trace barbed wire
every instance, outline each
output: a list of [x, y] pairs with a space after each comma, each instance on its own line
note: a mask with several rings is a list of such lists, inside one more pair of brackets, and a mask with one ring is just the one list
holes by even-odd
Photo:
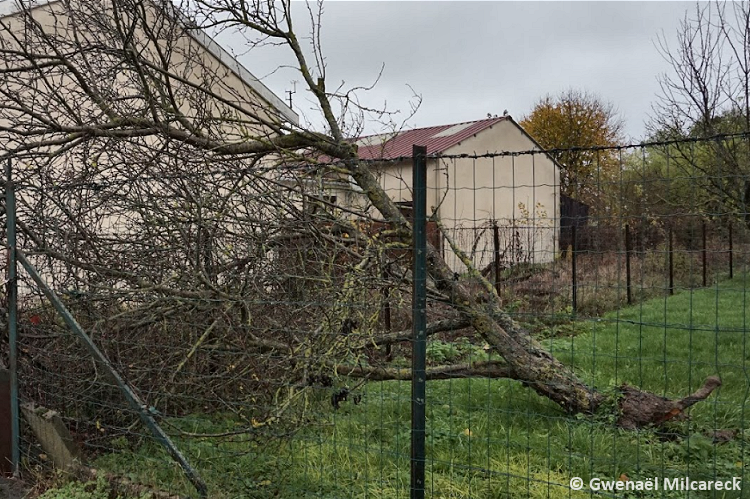
[[[239, 175], [260, 177], [272, 173], [298, 174], [298, 177], [291, 176], [286, 179], [292, 182], [321, 170], [345, 167], [347, 163], [341, 160], [329, 161], [319, 161], [311, 156], [307, 162], [296, 156], [290, 164], [273, 158], [274, 165], [255, 165], [250, 167], [236, 166], [216, 168], [210, 168], [204, 171], [183, 171], [176, 173], [161, 173], [157, 175], [143, 175], [113, 180], [99, 179], [95, 181], [78, 182], [74, 181], [51, 187], [57, 189], [65, 189], [88, 188], [93, 190], [126, 186], [134, 182], [164, 182], [188, 179], [201, 180], [218, 176], [226, 177]], [[496, 152], [450, 154], [436, 153], [429, 154], [425, 157], [430, 160], [487, 159], [544, 155], [554, 156], [572, 152], [619, 152], [632, 149], [644, 149], [686, 144], [699, 144], [740, 138], [745, 139], [750, 138], [750, 131], [727, 134], [720, 134], [704, 137], [690, 137], [616, 145], [542, 149], [532, 149], [517, 151], [494, 151]], [[360, 159], [356, 161], [370, 168], [380, 168], [414, 160], [413, 156], [398, 156], [398, 157], [378, 159]], [[354, 183], [350, 180], [328, 178], [327, 182]], [[32, 186], [21, 181], [16, 183], [19, 188]], [[226, 163], [226, 158], [222, 157], [219, 162]]]

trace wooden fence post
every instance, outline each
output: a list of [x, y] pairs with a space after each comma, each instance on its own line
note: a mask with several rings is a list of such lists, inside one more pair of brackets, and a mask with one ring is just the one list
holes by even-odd
[[625, 242], [626, 264], [626, 285], [627, 303], [632, 304], [631, 276], [631, 241], [631, 237], [629, 224], [625, 224]]
[[500, 293], [500, 283], [501, 279], [500, 272], [500, 249], [499, 232], [499, 228], [496, 219], [493, 223], [493, 239], [494, 261], [494, 275], [495, 287], [498, 294]]
[[669, 230], [668, 253], [669, 290], [669, 294], [672, 295], [674, 294], [674, 274], [673, 243], [673, 230], [670, 226]]
[[577, 233], [576, 226], [574, 223], [571, 228], [572, 232], [571, 260], [572, 264], [572, 309], [573, 313], [577, 313], [577, 261], [576, 263], [577, 255]]
[[702, 225], [702, 283], [703, 287], [707, 287], [707, 231], [706, 222], [707, 221], [703, 220]]
[[731, 221], [730, 221], [728, 229], [729, 231], [729, 278], [732, 279], [733, 277], [733, 225]]

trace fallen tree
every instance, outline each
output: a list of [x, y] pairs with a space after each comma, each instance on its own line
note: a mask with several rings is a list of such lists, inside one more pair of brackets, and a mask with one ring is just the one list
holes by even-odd
[[[157, 389], [175, 395], [178, 382], [222, 401], [236, 392], [273, 394], [273, 417], [280, 416], [304, 388], [335, 374], [378, 380], [409, 378], [406, 370], [357, 362], [368, 348], [408, 341], [408, 332], [383, 331], [377, 309], [368, 303], [374, 289], [405, 289], [408, 282], [403, 259], [392, 255], [409, 245], [413, 227], [378, 182], [372, 165], [359, 159], [353, 140], [368, 110], [356, 106], [353, 92], [325, 90], [325, 66], [317, 43], [311, 65], [293, 24], [291, 2], [200, 0], [182, 10], [145, 0], [115, 0], [105, 4], [92, 0], [65, 1], [26, 10], [0, 24], [0, 62], [4, 79], [0, 85], [0, 132], [7, 146], [4, 157], [14, 159], [17, 180], [26, 185], [21, 197], [23, 243], [36, 254], [57, 288], [85, 297], [78, 310], [95, 335], [110, 336], [138, 331], [152, 335], [164, 321], [189, 321], [196, 327], [169, 331], [173, 354], [158, 359], [166, 374]], [[512, 378], [571, 413], [595, 414], [605, 395], [579, 378], [573, 370], [550, 354], [504, 309], [493, 286], [454, 243], [451, 249], [468, 271], [458, 277], [433, 246], [427, 252], [430, 292], [450, 314], [431, 325], [429, 334], [470, 327], [501, 359], [430, 368], [428, 379], [475, 376]], [[318, 107], [326, 133], [296, 125], [245, 86], [238, 87], [227, 70], [201, 52], [202, 28], [242, 30], [252, 45], [266, 43], [286, 46], [295, 60], [295, 68]], [[686, 399], [670, 400], [622, 386], [619, 405], [621, 426], [631, 428], [660, 424], [709, 396], [721, 382], [710, 377], [702, 388]], [[345, 212], [305, 186], [319, 177], [333, 182], [352, 178], [368, 206]], [[116, 351], [129, 366], [153, 352], [133, 345]], [[154, 369], [134, 373], [135, 383], [154, 383]], [[311, 9], [313, 41], [321, 28], [319, 10]], [[237, 355], [241, 361], [217, 365], [217, 353]], [[388, 228], [374, 234], [362, 227], [372, 221]], [[383, 258], [403, 271], [383, 274]], [[57, 340], [51, 337], [37, 348], [40, 353]], [[187, 365], [201, 376], [187, 377]], [[230, 373], [217, 381], [219, 371]]]

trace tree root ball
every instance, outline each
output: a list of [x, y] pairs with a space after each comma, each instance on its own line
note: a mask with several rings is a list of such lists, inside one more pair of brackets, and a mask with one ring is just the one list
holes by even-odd
[[673, 400], [653, 394], [625, 384], [619, 388], [620, 396], [618, 404], [620, 413], [617, 425], [625, 429], [634, 429], [649, 426], [660, 426], [668, 421], [684, 417], [684, 410], [698, 402], [706, 399], [715, 389], [721, 385], [721, 379], [717, 376], [710, 376], [696, 392], [682, 399]]

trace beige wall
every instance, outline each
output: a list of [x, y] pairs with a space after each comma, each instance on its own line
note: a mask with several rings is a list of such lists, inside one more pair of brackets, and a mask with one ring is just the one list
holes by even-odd
[[[160, 87], [173, 95], [185, 119], [198, 129], [230, 141], [252, 140], [258, 136], [268, 137], [275, 133], [262, 122], [277, 123], [285, 119], [276, 106], [282, 102], [202, 32], [196, 31], [190, 34], [178, 27], [179, 22], [157, 14], [155, 7], [146, 5], [147, 26], [158, 43], [148, 37], [144, 29], [136, 29], [133, 36], [133, 46], [137, 52], [163, 71], [151, 71], [158, 79], [153, 88]], [[122, 42], [115, 33], [113, 15], [109, 2], [103, 1], [101, 11], [94, 20], [107, 26], [95, 31], [85, 17], [71, 16], [61, 2], [54, 2], [31, 9], [32, 18], [56, 40], [55, 46], [65, 53], [74, 48], [76, 36], [85, 45], [89, 43], [122, 49]], [[129, 117], [128, 112], [142, 107], [145, 101], [138, 74], [126, 65], [119, 66], [117, 53], [108, 61], [102, 51], [95, 50], [77, 58], [80, 69], [85, 78], [90, 76], [85, 67], [89, 64], [96, 72], [98, 67], [109, 66], [110, 70], [89, 80], [88, 85], [102, 92], [106, 100], [111, 87], [117, 87], [118, 102], [108, 102], [119, 115]], [[81, 116], [89, 118], [102, 114], [90, 97], [77, 90], [78, 84], [66, 75], [50, 77], [60, 97], [67, 97]], [[0, 38], [6, 47], [14, 47], [13, 35], [24, 40], [24, 19], [22, 14], [16, 13], [2, 17], [3, 9], [0, 9], [0, 16], [6, 29], [0, 29]], [[52, 93], [39, 78], [28, 78], [29, 102], [35, 100], [43, 105]], [[51, 48], [38, 44], [33, 52], [52, 52]], [[206, 98], [201, 89], [205, 89], [215, 94], [218, 98]], [[294, 117], [294, 113], [286, 108], [285, 115]], [[32, 98], [33, 92], [44, 97]], [[75, 0], [70, 9], [77, 9]], [[88, 1], [83, 9], [91, 8]], [[127, 25], [127, 19], [120, 19]]]
[[[172, 37], [165, 35], [159, 45], [150, 42], [142, 30], [136, 30], [133, 43], [155, 64], [159, 64], [157, 46], [169, 57], [167, 67], [179, 110], [200, 130], [210, 130], [223, 140], [241, 141], [274, 134], [273, 129], [258, 123], [265, 120], [277, 122], [283, 119], [269, 101], [257, 92], [257, 88], [241, 78], [239, 67], [228, 67], [220, 52], [212, 52], [194, 37], [185, 33]], [[37, 112], [60, 121], [64, 125], [74, 124], [72, 117], [54, 112], [58, 105], [50, 105], [56, 97], [68, 104], [82, 119], [83, 123], [101, 124], [107, 120], [92, 100], [81, 91], [69, 75], [53, 69], [46, 72], [47, 81], [37, 75], [32, 78], [19, 73], [0, 82], [6, 92], [20, 92], [20, 101], [25, 102]], [[163, 142], [154, 137], [134, 138], [131, 150], [138, 150], [132, 165], [123, 165], [121, 152], [110, 149], [104, 140], [93, 143], [91, 147], [54, 158], [47, 167], [63, 178], [68, 171], [74, 179], [74, 171], [93, 168], [100, 171], [104, 181], [117, 181], [121, 171], [129, 178], [145, 166], [139, 162], [157, 154]], [[30, 12], [34, 20], [56, 40], [55, 47], [64, 52], [72, 48], [74, 34], [85, 43], [110, 43], [113, 33], [108, 30], [91, 31], [88, 24], [77, 25], [59, 1], [37, 7]], [[107, 96], [114, 85], [118, 88], [117, 98], [108, 102], [120, 116], [128, 117], [145, 102], [134, 72], [118, 70], [116, 65], [103, 59], [102, 52], [93, 52], [84, 63], [109, 65], [110, 71], [98, 78], [90, 78], [90, 74], [83, 75]], [[135, 211], [114, 216], [111, 206], [99, 205], [85, 213], [86, 217], [79, 220], [87, 229], [100, 234], [125, 232], [138, 225], [141, 214]], [[0, 8], [3, 26], [0, 30], [0, 39], [6, 49], [18, 46], [13, 37], [24, 38], [25, 20], [21, 14], [3, 15], [7, 13]], [[34, 186], [41, 181], [36, 177], [24, 178], [36, 169], [24, 167], [34, 159], [14, 160], [14, 177]], [[200, 88], [209, 88], [219, 99], [204, 100], [206, 110], [194, 106], [190, 97], [200, 93]], [[28, 190], [19, 194], [19, 204], [33, 211], [38, 194], [27, 195]], [[172, 171], [182, 168], [193, 173], [198, 169], [210, 167], [197, 161], [190, 165], [174, 164]], [[7, 107], [0, 114], [0, 122], [4, 125], [15, 117]], [[6, 147], [17, 145], [12, 134], [0, 134]], [[55, 52], [50, 46], [36, 45], [33, 49], [41, 55]], [[150, 29], [159, 29], [158, 21], [152, 10], [148, 25]], [[75, 207], [75, 201], [68, 199], [69, 207]], [[41, 157], [39, 163], [44, 164], [47, 158]]]
[[[276, 98], [235, 61], [227, 59], [228, 54], [201, 32], [188, 32], [177, 28], [180, 22], [163, 15], [157, 16], [153, 5], [146, 3], [147, 25], [150, 36], [140, 27], [134, 31], [132, 46], [155, 66], [166, 66], [163, 72], [150, 70], [159, 79], [151, 85], [154, 94], [161, 90], [172, 94], [185, 121], [208, 136], [225, 141], [239, 142], [274, 136], [277, 132], [263, 123], [277, 123], [294, 113], [270, 102]], [[92, 17], [92, 24], [87, 22], [87, 16], [74, 11], [78, 4], [73, 0], [69, 10], [59, 1], [38, 6], [30, 11], [31, 17], [56, 43], [50, 44], [39, 43], [37, 35], [29, 35], [26, 29], [28, 21], [23, 13], [11, 13], [12, 0], [0, 4], [0, 42], [7, 51], [32, 42], [30, 53], [54, 55], [55, 48], [66, 54], [81, 46], [112, 46], [115, 50], [122, 49], [122, 42], [115, 33], [111, 1], [102, 1], [102, 11]], [[43, 78], [35, 71], [10, 73], [0, 83], [3, 91], [19, 93], [18, 99], [39, 114], [50, 117], [64, 126], [108, 124], [108, 118], [92, 98], [84, 92], [68, 71], [50, 67]], [[101, 94], [106, 103], [119, 117], [129, 118], [152, 117], [145, 109], [146, 101], [137, 72], [129, 65], [120, 63], [121, 54], [117, 51], [108, 61], [104, 50], [93, 49], [89, 54], [76, 56], [76, 64], [89, 86]], [[60, 167], [74, 170], [95, 161], [102, 171], [106, 171], [108, 162], [117, 161], [103, 139], [87, 150], [89, 158], [77, 153], [72, 158], [60, 157]], [[147, 158], [152, 155], [150, 148], [159, 149], [161, 142], [155, 137], [135, 138], [133, 142]], [[0, 123], [4, 125], [18, 119], [25, 123], [22, 113], [1, 105]], [[0, 137], [8, 149], [17, 146], [19, 135], [0, 131]], [[11, 62], [13, 67], [30, 67], [22, 58]], [[215, 94], [215, 99], [203, 93], [202, 88]], [[67, 112], [60, 111], [65, 106], [69, 107]], [[119, 19], [127, 26], [127, 19]], [[85, 3], [89, 8], [94, 1]], [[7, 64], [0, 58], [0, 65]]]

